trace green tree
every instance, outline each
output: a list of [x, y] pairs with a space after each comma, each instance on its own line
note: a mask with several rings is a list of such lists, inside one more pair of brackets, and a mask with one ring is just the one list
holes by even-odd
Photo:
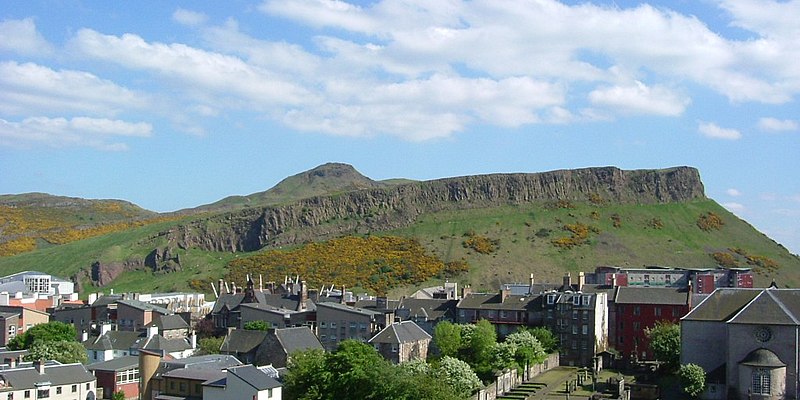
[[86, 350], [82, 345], [73, 339], [72, 341], [45, 341], [41, 340], [37, 341], [28, 349], [28, 354], [23, 358], [28, 361], [43, 360], [55, 360], [64, 363], [88, 363], [88, 357]]
[[74, 325], [55, 321], [33, 326], [23, 333], [10, 340], [7, 347], [12, 350], [17, 350], [28, 349], [36, 342], [47, 342], [70, 341], [75, 341], [77, 336], [76, 330]]
[[529, 331], [522, 329], [507, 336], [504, 343], [509, 343], [515, 347], [514, 358], [519, 367], [523, 367], [526, 365], [530, 365], [542, 362], [546, 354], [542, 345], [536, 337]]
[[301, 351], [293, 353], [288, 363], [284, 383], [284, 394], [289, 399], [318, 400], [325, 399], [329, 394], [328, 386], [330, 381], [330, 373], [327, 371], [325, 363], [326, 355], [322, 350], [314, 349], [313, 350]]
[[489, 379], [492, 375], [492, 363], [494, 359], [494, 351], [497, 340], [497, 335], [494, 326], [487, 320], [482, 319], [473, 325], [462, 325], [462, 339], [466, 346], [462, 351], [459, 358], [469, 363], [478, 375], [483, 379]]
[[668, 370], [673, 371], [679, 366], [680, 358], [680, 326], [671, 322], [657, 321], [653, 327], [646, 329], [645, 332], [650, 342], [649, 346], [657, 360], [663, 363], [664, 367]]
[[442, 321], [435, 325], [434, 331], [433, 340], [441, 355], [444, 356], [456, 357], [464, 346], [462, 342], [462, 333], [461, 325], [455, 324], [448, 321]]
[[211, 336], [213, 337], [201, 338], [198, 342], [198, 355], [219, 354], [224, 338], [222, 337], [215, 337]]
[[271, 328], [271, 324], [268, 322], [260, 320], [253, 320], [255, 321], [250, 321], [246, 323], [243, 325], [243, 329], [248, 330], [266, 331], [267, 330]]
[[445, 356], [439, 361], [437, 366], [434, 371], [435, 376], [446, 382], [452, 389], [458, 398], [467, 398], [482, 386], [481, 380], [467, 363], [461, 360], [449, 356]]
[[126, 399], [124, 391], [116, 391], [118, 392], [114, 392], [111, 397], [111, 400], [124, 400]]
[[533, 328], [527, 329], [541, 344], [545, 353], [550, 354], [558, 349], [558, 341], [555, 336], [548, 328], [544, 327], [537, 327]]
[[345, 340], [340, 343], [336, 351], [327, 355], [325, 362], [326, 370], [334, 377], [328, 386], [329, 392], [340, 398], [364, 399], [377, 398], [383, 398], [383, 396], [376, 396], [376, 391], [380, 392], [380, 388], [375, 385], [385, 385], [389, 382], [387, 377], [393, 376], [390, 370], [391, 364], [386, 360], [370, 345], [354, 340]]
[[691, 364], [687, 364], [681, 365], [678, 373], [682, 386], [682, 390], [688, 395], [693, 398], [695, 398], [702, 394], [705, 389], [706, 372], [698, 365], [689, 363]]

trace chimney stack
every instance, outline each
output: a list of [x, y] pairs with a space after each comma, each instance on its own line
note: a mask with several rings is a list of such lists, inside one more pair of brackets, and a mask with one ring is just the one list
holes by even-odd
[[300, 281], [299, 286], [299, 298], [298, 311], [303, 311], [307, 309], [306, 304], [308, 300], [308, 292], [307, 285], [305, 281]]
[[111, 324], [107, 322], [100, 324], [100, 336], [102, 336], [107, 333], [111, 331]]
[[577, 287], [577, 291], [579, 291], [579, 292], [583, 290], [585, 283], [585, 273], [582, 271], [579, 272]]
[[563, 284], [564, 290], [571, 290], [571, 274], [568, 272], [564, 275], [563, 280]]
[[41, 359], [40, 359], [33, 361], [33, 366], [38, 372], [41, 375], [45, 374], [45, 360]]
[[470, 285], [467, 285], [462, 288], [462, 298], [464, 298], [473, 293]]
[[509, 296], [511, 291], [509, 287], [507, 285], [503, 285], [501, 288], [500, 294], [501, 296], [501, 303], [505, 301], [508, 297]]
[[346, 289], [345, 285], [342, 285], [341, 295], [340, 302], [342, 304], [346, 304]]

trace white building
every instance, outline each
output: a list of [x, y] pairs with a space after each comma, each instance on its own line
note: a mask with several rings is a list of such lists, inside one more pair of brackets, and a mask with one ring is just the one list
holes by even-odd
[[94, 400], [96, 396], [96, 378], [81, 363], [63, 364], [54, 361], [26, 363], [0, 370], [0, 399], [39, 399], [46, 398], [56, 400]]

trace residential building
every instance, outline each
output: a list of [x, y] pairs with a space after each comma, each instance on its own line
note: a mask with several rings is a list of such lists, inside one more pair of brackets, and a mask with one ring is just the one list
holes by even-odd
[[144, 328], [152, 327], [156, 327], [162, 336], [167, 339], [184, 339], [189, 336], [191, 329], [187, 321], [181, 316], [176, 314], [166, 315], [156, 314], [156, 318]]
[[[18, 335], [26, 331], [36, 325], [46, 323], [50, 321], [50, 316], [48, 313], [21, 306], [0, 306], [0, 313], [11, 314], [17, 315], [16, 321], [17, 325], [15, 335]], [[6, 334], [8, 334], [11, 327], [7, 325]]]
[[609, 345], [619, 352], [624, 362], [638, 361], [652, 361], [656, 358], [650, 349], [646, 331], [658, 322], [678, 323], [681, 317], [687, 314], [691, 307], [693, 294], [689, 291], [681, 288], [671, 287], [641, 287], [630, 286], [615, 288], [612, 301], [609, 302]]
[[390, 324], [393, 320], [393, 311], [379, 311], [351, 306], [345, 304], [329, 302], [322, 302], [317, 304], [316, 317], [318, 328], [318, 336], [322, 344], [327, 351], [334, 351], [341, 341], [348, 339], [353, 339], [367, 342], [375, 334]]
[[142, 336], [141, 332], [125, 331], [118, 331], [112, 330], [111, 324], [102, 324], [99, 336], [89, 336], [84, 332], [84, 338], [81, 344], [86, 348], [88, 359], [90, 363], [110, 361], [116, 358], [132, 355], [136, 355], [136, 343]]
[[403, 298], [395, 311], [395, 316], [404, 321], [413, 321], [421, 328], [430, 335], [433, 335], [436, 324], [442, 321], [455, 322], [458, 314], [457, 307], [459, 300], [453, 299], [429, 299]]
[[87, 369], [93, 373], [97, 380], [97, 396], [101, 399], [111, 399], [113, 394], [119, 392], [123, 392], [126, 399], [139, 399], [139, 363], [138, 356], [129, 355], [120, 357], [107, 361], [95, 363], [88, 365]]
[[96, 379], [81, 363], [67, 364], [62, 364], [56, 361], [25, 363], [9, 368], [0, 370], [0, 398], [18, 400], [30, 399], [79, 400], [96, 398]]
[[307, 309], [300, 311], [273, 306], [268, 304], [256, 303], [239, 304], [239, 324], [238, 328], [243, 328], [246, 323], [252, 321], [262, 321], [267, 322], [272, 328], [281, 328], [303, 326], [313, 326], [315, 323], [315, 306], [313, 310]]
[[496, 327], [499, 336], [503, 337], [517, 330], [519, 326], [541, 325], [541, 296], [538, 294], [512, 295], [510, 289], [504, 286], [499, 293], [472, 293], [469, 287], [464, 288], [462, 298], [458, 301], [456, 308], [458, 313], [456, 318], [458, 323], [474, 323], [482, 319], [489, 321]]
[[368, 343], [373, 345], [380, 354], [388, 360], [396, 364], [413, 360], [426, 360], [429, 346], [432, 336], [430, 335], [412, 321], [404, 321], [391, 324], [382, 330], [369, 340]]
[[693, 363], [702, 367], [707, 373], [707, 389], [702, 397], [713, 399], [797, 399], [800, 394], [798, 383], [798, 360], [800, 337], [800, 289], [778, 289], [773, 286], [765, 289], [729, 288], [717, 289], [681, 319], [681, 364]]
[[145, 327], [159, 317], [173, 314], [171, 311], [159, 306], [137, 300], [117, 300], [117, 323], [120, 330], [124, 330], [135, 331]]
[[20, 324], [20, 314], [16, 313], [8, 312], [0, 312], [0, 347], [5, 347], [12, 338], [16, 337]]
[[675, 268], [656, 266], [649, 266], [642, 268], [627, 268], [612, 266], [601, 266], [596, 268], [594, 273], [588, 274], [586, 278], [587, 283], [614, 286], [670, 287], [687, 289], [691, 286], [694, 292], [700, 294], [709, 294], [719, 287], [728, 287], [753, 288], [753, 274], [751, 268], [715, 268], [697, 269]]
[[203, 383], [203, 399], [235, 400], [242, 399], [265, 400], [282, 400], [282, 384], [276, 380], [277, 376], [273, 374], [274, 368], [259, 368], [252, 365], [243, 365], [227, 368], [223, 378], [209, 380]]
[[139, 352], [140, 390], [141, 400], [172, 400], [176, 399], [191, 400], [203, 400], [203, 384], [208, 381], [216, 381], [226, 377], [225, 369], [241, 365], [240, 361], [233, 356], [225, 355], [210, 355], [190, 357], [179, 360], [173, 360], [165, 359], [162, 353], [145, 350]]
[[269, 364], [276, 368], [285, 368], [290, 360], [292, 354], [299, 351], [314, 350], [314, 349], [324, 351], [324, 348], [321, 342], [309, 327], [292, 327], [280, 329], [270, 329], [264, 341], [263, 350], [259, 353], [259, 357], [253, 364], [260, 366]]

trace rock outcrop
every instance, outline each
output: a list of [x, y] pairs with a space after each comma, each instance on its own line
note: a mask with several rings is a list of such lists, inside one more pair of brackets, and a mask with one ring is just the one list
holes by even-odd
[[219, 214], [192, 222], [168, 232], [168, 240], [182, 248], [194, 247], [215, 251], [252, 251], [267, 246], [277, 246], [301, 243], [348, 233], [362, 233], [400, 228], [411, 224], [422, 214], [446, 210], [470, 209], [563, 200], [603, 202], [626, 204], [654, 204], [705, 199], [704, 188], [697, 170], [688, 166], [659, 170], [637, 170], [627, 171], [612, 167], [602, 167], [529, 174], [496, 174], [460, 177], [366, 189], [310, 198], [286, 205], [255, 208]]

